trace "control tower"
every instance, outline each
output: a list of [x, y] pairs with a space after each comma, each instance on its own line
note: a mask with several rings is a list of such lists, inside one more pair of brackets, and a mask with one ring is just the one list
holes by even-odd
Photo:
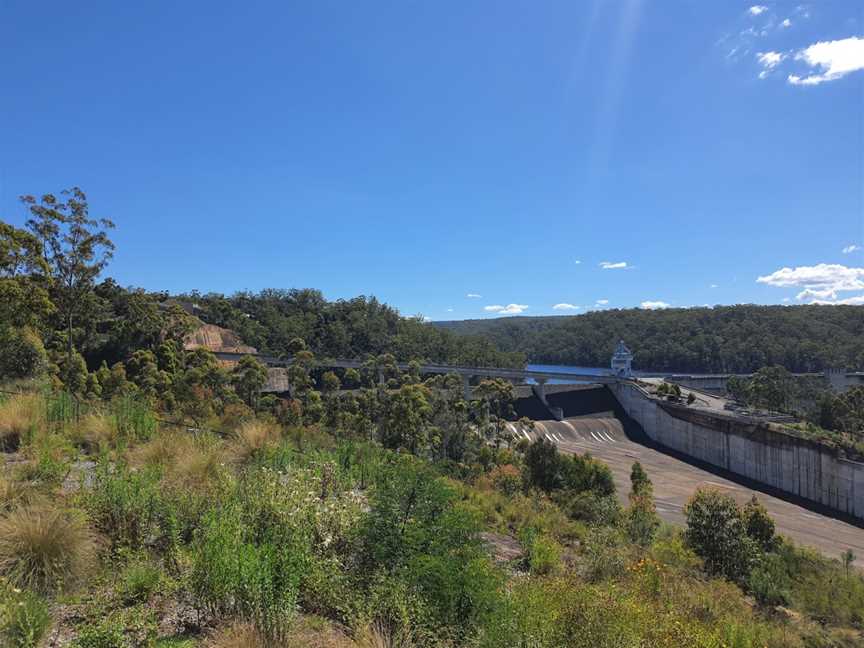
[[614, 375], [623, 378], [628, 378], [632, 376], [632, 372], [631, 368], [633, 356], [632, 352], [628, 349], [623, 340], [620, 340], [611, 359], [611, 368]]

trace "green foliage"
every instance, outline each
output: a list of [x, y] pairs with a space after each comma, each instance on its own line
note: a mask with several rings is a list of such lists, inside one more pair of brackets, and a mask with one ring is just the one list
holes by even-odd
[[635, 309], [598, 311], [570, 317], [522, 317], [434, 323], [436, 327], [459, 334], [484, 337], [503, 351], [522, 351], [535, 363], [605, 367], [618, 340], [625, 340], [635, 351], [638, 368], [645, 370], [708, 373], [750, 373], [770, 365], [781, 365], [794, 372], [812, 372], [834, 367], [864, 367], [864, 348], [861, 343], [861, 331], [864, 324], [864, 311], [861, 307], [824, 305], [778, 306], [737, 305], [699, 308], [653, 310]]
[[525, 454], [525, 482], [530, 487], [535, 487], [547, 492], [563, 489], [572, 492], [569, 494], [591, 491], [599, 497], [613, 495], [615, 491], [614, 482], [611, 472], [607, 466], [592, 458], [589, 454], [581, 455], [561, 455], [554, 443], [540, 439], [530, 445]]
[[128, 440], [143, 441], [149, 440], [155, 433], [158, 425], [155, 414], [148, 403], [129, 395], [123, 395], [112, 402], [111, 406], [117, 431], [120, 436]]
[[41, 339], [31, 328], [13, 328], [0, 325], [0, 348], [3, 352], [0, 356], [0, 379], [20, 379], [34, 376], [45, 368], [47, 361], [47, 355]]
[[295, 611], [300, 580], [310, 548], [285, 521], [261, 516], [267, 509], [244, 510], [234, 501], [211, 511], [204, 517], [196, 544], [190, 578], [190, 585], [198, 605], [214, 614], [227, 615], [251, 622], [266, 638], [276, 640], [284, 638]]
[[760, 604], [768, 606], [788, 605], [791, 597], [790, 592], [791, 583], [781, 556], [773, 554], [768, 554], [761, 559], [750, 573], [746, 583], [748, 589]]
[[532, 574], [541, 575], [548, 575], [557, 572], [561, 567], [561, 546], [552, 538], [547, 535], [541, 534], [531, 527], [525, 529], [520, 533], [519, 540], [524, 552], [526, 565]]
[[37, 648], [40, 644], [43, 637], [50, 626], [51, 620], [48, 606], [44, 600], [31, 592], [8, 588], [0, 588], [0, 637], [3, 641], [2, 645], [11, 648]]
[[775, 525], [773, 520], [768, 513], [766, 508], [759, 502], [755, 493], [745, 506], [742, 512], [743, 519], [746, 534], [757, 543], [761, 550], [766, 552], [771, 551], [774, 547], [776, 542], [775, 533]]
[[143, 602], [159, 588], [162, 578], [162, 572], [156, 565], [146, 561], [136, 561], [126, 566], [121, 575], [118, 591], [122, 600], [127, 604], [135, 604]]
[[700, 489], [693, 496], [685, 507], [684, 511], [687, 523], [685, 534], [686, 542], [705, 560], [705, 566], [709, 573], [722, 576], [734, 581], [746, 580], [760, 549], [755, 541], [747, 535], [747, 527], [740, 510], [732, 497], [714, 490]]
[[163, 500], [158, 471], [151, 468], [135, 472], [124, 464], [111, 465], [103, 463], [97, 467], [93, 487], [86, 495], [85, 502], [95, 526], [109, 537], [117, 547], [141, 548], [151, 536], [164, 531], [171, 517]]
[[[414, 318], [404, 318], [393, 308], [383, 304], [373, 297], [358, 297], [345, 301], [327, 302], [319, 291], [310, 289], [277, 290], [267, 289], [257, 293], [242, 292], [229, 297], [217, 294], [202, 295], [193, 293], [187, 298], [200, 306], [204, 321], [235, 330], [245, 342], [257, 348], [261, 352], [279, 356], [290, 356], [306, 348], [323, 357], [354, 358], [391, 353], [396, 360], [407, 361], [417, 358], [454, 365], [483, 366], [523, 366], [525, 357], [520, 353], [501, 353], [489, 342], [483, 339], [453, 335]], [[296, 346], [295, 339], [300, 341], [302, 348]]]

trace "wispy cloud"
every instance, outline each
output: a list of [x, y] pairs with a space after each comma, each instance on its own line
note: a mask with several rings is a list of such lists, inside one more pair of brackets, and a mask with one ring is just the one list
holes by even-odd
[[598, 265], [603, 269], [627, 269], [631, 267], [626, 261], [617, 262], [603, 261]]
[[856, 71], [864, 69], [864, 38], [854, 37], [839, 40], [818, 42], [796, 53], [794, 57], [796, 61], [802, 61], [817, 73], [804, 76], [790, 74], [787, 81], [793, 85], [818, 85], [824, 82], [836, 80]]
[[597, 299], [595, 303], [596, 306], [604, 306], [609, 304], [609, 300], [607, 299]]
[[583, 262], [582, 261], [577, 259], [573, 262], [577, 265], [579, 265]]
[[771, 71], [779, 65], [787, 56], [786, 54], [774, 51], [769, 51], [767, 52], [757, 52], [756, 57], [758, 62], [763, 68], [759, 74], [759, 78], [765, 79]]
[[484, 310], [488, 312], [494, 312], [500, 314], [519, 314], [525, 311], [530, 306], [512, 303], [505, 306], [499, 305], [493, 305], [485, 306]]
[[748, 10], [749, 14], [753, 16], [758, 16], [768, 10], [767, 6], [761, 5], [753, 5]]
[[553, 310], [575, 310], [580, 308], [580, 306], [568, 303], [559, 303], [552, 306]]
[[715, 289], [719, 287], [718, 284], [711, 284], [710, 287], [711, 289]]
[[475, 293], [467, 293], [466, 296], [468, 298], [482, 298], [482, 295]]
[[842, 254], [850, 254], [862, 250], [862, 247], [856, 244], [850, 244], [842, 249]]
[[669, 308], [672, 305], [663, 301], [658, 300], [654, 301], [648, 300], [641, 302], [640, 307], [643, 309], [652, 310]]
[[864, 268], [849, 267], [839, 264], [826, 264], [822, 263], [814, 266], [801, 266], [794, 268], [784, 267], [768, 275], [758, 277], [756, 282], [776, 287], [786, 288], [790, 287], [801, 288], [796, 296], [796, 300], [814, 303], [837, 304], [853, 304], [864, 303], [864, 294], [841, 299], [838, 293], [847, 292], [864, 291]]
[[450, 313], [454, 312], [454, 309], [451, 307], [446, 309], [446, 312]]
[[792, 23], [790, 19], [786, 17], [779, 25], [783, 28], [787, 28], [791, 27]]

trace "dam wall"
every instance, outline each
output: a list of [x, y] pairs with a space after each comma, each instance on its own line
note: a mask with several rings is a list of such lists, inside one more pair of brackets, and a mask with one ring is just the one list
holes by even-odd
[[762, 422], [658, 400], [633, 383], [623, 382], [609, 387], [627, 415], [640, 425], [646, 436], [656, 443], [679, 453], [773, 488], [819, 504], [859, 520], [864, 520], [864, 464], [839, 457], [827, 446], [782, 432]]

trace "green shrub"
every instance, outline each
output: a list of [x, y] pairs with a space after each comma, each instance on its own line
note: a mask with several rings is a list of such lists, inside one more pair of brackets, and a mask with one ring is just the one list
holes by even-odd
[[751, 572], [747, 580], [747, 587], [759, 603], [767, 606], [788, 605], [790, 601], [790, 594], [789, 589], [790, 581], [781, 557], [773, 554], [767, 554]]
[[158, 472], [153, 469], [134, 471], [124, 464], [113, 466], [103, 462], [96, 470], [94, 486], [84, 499], [96, 527], [110, 537], [115, 545], [139, 549], [159, 528], [160, 514], [164, 514], [164, 504], [162, 500]]
[[693, 496], [684, 508], [687, 525], [685, 532], [685, 541], [704, 559], [706, 568], [712, 575], [721, 575], [733, 581], [741, 581], [746, 579], [760, 551], [758, 544], [747, 535], [747, 528], [740, 509], [732, 497], [711, 489], [700, 489]]
[[124, 603], [129, 604], [141, 603], [149, 598], [151, 594], [159, 588], [162, 577], [162, 571], [156, 566], [147, 562], [134, 562], [128, 565], [121, 575], [118, 591]]
[[254, 519], [255, 512], [243, 511], [237, 503], [231, 502], [210, 512], [205, 516], [194, 550], [190, 581], [191, 588], [197, 602], [202, 608], [214, 614], [224, 615], [253, 623], [266, 638], [276, 640], [284, 638], [295, 612], [300, 581], [309, 550], [292, 530], [275, 519]]
[[538, 575], [549, 575], [559, 570], [561, 563], [561, 547], [553, 538], [539, 533], [529, 528], [521, 533], [519, 539], [525, 553], [525, 561], [530, 573]]
[[36, 648], [50, 625], [50, 616], [48, 607], [44, 600], [31, 592], [11, 590], [5, 594], [0, 594], [0, 635], [4, 640], [2, 645], [11, 648]]

